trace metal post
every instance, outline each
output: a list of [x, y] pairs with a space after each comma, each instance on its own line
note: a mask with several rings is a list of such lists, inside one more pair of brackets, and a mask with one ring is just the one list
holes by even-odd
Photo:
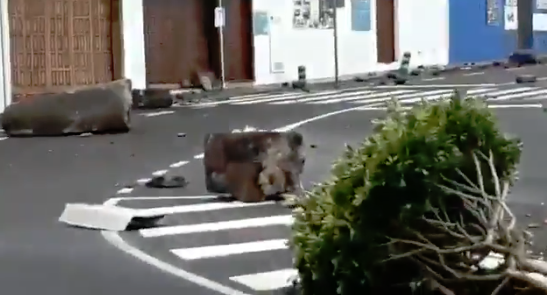
[[[223, 24], [219, 26], [218, 27], [220, 47], [220, 53], [221, 73], [221, 89], [225, 89], [226, 85], [225, 84], [225, 70], [224, 41], [224, 24]], [[218, 0], [218, 7], [224, 8], [223, 7], [223, 5], [222, 0]], [[225, 24], [225, 19], [223, 21]]]
[[518, 25], [517, 32], [518, 45], [518, 49], [533, 49], [533, 9], [534, 1], [528, 0], [517, 0], [517, 21]]
[[334, 55], [335, 79], [335, 87], [339, 87], [339, 71], [338, 50], [338, 40], [337, 19], [337, 0], [332, 0], [333, 14], [333, 23]]

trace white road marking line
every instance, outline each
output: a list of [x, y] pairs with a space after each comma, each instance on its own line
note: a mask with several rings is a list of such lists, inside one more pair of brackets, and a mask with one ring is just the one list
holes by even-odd
[[276, 94], [269, 93], [265, 93], [246, 96], [236, 96], [231, 98], [227, 100], [216, 101], [210, 102], [206, 102], [198, 104], [199, 105], [209, 106], [210, 105], [214, 106], [224, 104], [231, 104], [235, 102], [240, 102], [251, 101], [259, 99], [264, 99], [274, 97], [281, 97], [292, 96], [296, 93], [292, 92], [290, 93], [274, 93]]
[[277, 202], [269, 201], [271, 202], [250, 203], [246, 203], [234, 201], [235, 202], [221, 202], [207, 203], [187, 205], [176, 206], [160, 207], [144, 209], [140, 210], [148, 215], [159, 215], [178, 214], [183, 213], [202, 212], [220, 210], [227, 209], [240, 208], [255, 207], [273, 205]]
[[446, 78], [444, 77], [438, 77], [434, 78], [427, 78], [421, 80], [423, 81], [434, 81], [443, 80]]
[[488, 99], [492, 101], [508, 100], [524, 97], [530, 96], [535, 96], [545, 94], [547, 94], [547, 89], [543, 89], [541, 90], [533, 91], [529, 92], [514, 94], [510, 95], [500, 96], [493, 98]]
[[151, 178], [141, 178], [143, 179], [138, 179], [136, 182], [141, 185], [143, 185], [152, 180]]
[[152, 117], [166, 115], [176, 113], [173, 111], [157, 111], [159, 112], [147, 113], [142, 114], [143, 116], [148, 117]]
[[262, 99], [257, 99], [248, 101], [231, 103], [233, 104], [231, 105], [246, 105], [260, 103], [264, 103], [278, 101], [282, 101], [301, 98], [304, 97], [309, 97], [326, 96], [340, 93], [340, 91], [323, 91], [325, 92], [311, 93], [306, 93], [294, 94], [293, 96], [277, 97]]
[[101, 234], [106, 241], [117, 248], [121, 251], [130, 255], [145, 263], [155, 267], [160, 270], [200, 286], [224, 295], [251, 295], [218, 283], [206, 278], [176, 267], [152, 256], [126, 243], [117, 232], [111, 231], [101, 231]]
[[507, 109], [514, 108], [522, 108], [526, 109], [537, 108], [543, 108], [543, 105], [541, 104], [506, 104], [502, 105], [489, 105], [489, 108], [494, 108], [494, 109], [498, 108], [502, 109], [507, 108]]
[[[543, 108], [543, 104], [505, 104], [501, 105], [488, 105], [489, 108], [496, 109], [509, 109], [513, 108], [518, 109], [532, 109]], [[358, 111], [383, 111], [387, 110], [387, 107], [377, 106], [363, 106], [358, 109]], [[412, 108], [412, 106], [402, 106], [401, 108], [404, 110], [408, 110]]]
[[539, 89], [536, 87], [520, 87], [518, 88], [514, 88], [503, 90], [491, 92], [486, 95], [486, 96], [491, 97], [496, 97], [500, 95], [510, 94], [522, 92], [527, 91]]
[[178, 235], [195, 233], [212, 232], [227, 230], [261, 227], [279, 225], [289, 225], [293, 224], [294, 219], [292, 215], [281, 215], [277, 216], [273, 216], [265, 217], [234, 220], [219, 222], [206, 223], [187, 225], [169, 226], [144, 229], [139, 230], [139, 233], [145, 238], [158, 237], [172, 235]]
[[276, 239], [274, 240], [266, 240], [254, 242], [220, 245], [200, 247], [174, 249], [170, 250], [172, 253], [185, 260], [192, 260], [212, 258], [223, 257], [234, 255], [262, 252], [280, 250], [288, 249], [287, 239]]
[[398, 88], [450, 88], [450, 89], [462, 87], [496, 87], [500, 85], [496, 84], [489, 83], [487, 84], [441, 84], [437, 85], [433, 84], [421, 85], [399, 85], [401, 86], [384, 85], [374, 86], [374, 88], [378, 89], [391, 88], [389, 89]]
[[0, 141], [8, 139], [8, 137], [0, 137]]
[[202, 153], [197, 155], [196, 155], [192, 158], [197, 159], [203, 159], [204, 157], [204, 153]]
[[512, 67], [514, 68], [510, 68], [504, 69], [507, 71], [517, 71], [528, 68], [526, 67]]
[[165, 175], [168, 171], [169, 170], [160, 170], [153, 172], [152, 175], [155, 176], [161, 176]]
[[268, 104], [279, 104], [277, 105], [285, 104], [300, 103], [316, 101], [325, 99], [341, 97], [351, 97], [357, 95], [363, 95], [376, 92], [368, 90], [367, 91], [349, 92], [340, 93], [332, 94], [328, 94], [323, 93], [320, 95], [309, 96], [305, 98], [300, 99], [283, 101], [279, 102], [274, 102]]
[[292, 279], [299, 275], [297, 269], [284, 269], [275, 271], [252, 274], [237, 276], [230, 277], [230, 280], [246, 286], [256, 291], [271, 291], [280, 289], [288, 287], [292, 285]]
[[[440, 99], [444, 97], [450, 97], [453, 93], [454, 90], [443, 89], [445, 90], [437, 90], [425, 92], [416, 92], [412, 94], [401, 95], [399, 96], [394, 96], [398, 101], [402, 103], [413, 102], [417, 102], [423, 100], [435, 100]], [[388, 101], [392, 97], [385, 97], [380, 99], [376, 99], [352, 101], [348, 103], [358, 104], [382, 102]], [[467, 95], [474, 95], [490, 91], [490, 88], [479, 88], [467, 91]]]
[[121, 197], [117, 197], [111, 198], [104, 203], [105, 206], [113, 206], [120, 202], [120, 201], [133, 200], [171, 200], [194, 199], [217, 199], [219, 195], [203, 195], [201, 196], [141, 196]]
[[483, 75], [486, 73], [482, 72], [477, 72], [473, 73], [463, 74], [463, 76], [468, 76], [466, 77], [473, 76]]
[[466, 94], [470, 94], [471, 95], [487, 93], [493, 90], [492, 88], [478, 88], [476, 89], [472, 89], [467, 91]]
[[132, 192], [133, 190], [133, 188], [130, 188], [126, 187], [124, 188], [123, 188], [117, 191], [117, 194], [128, 194]]
[[[429, 96], [436, 94], [443, 94], [447, 95], [452, 93], [454, 91], [445, 89], [443, 90], [437, 90], [422, 92], [417, 92], [401, 95], [395, 96], [393, 97], [399, 100], [412, 97], [420, 97], [421, 101], [421, 98], [428, 99], [428, 95]], [[384, 102], [389, 100], [393, 98], [391, 97], [385, 97], [378, 100], [363, 99], [349, 102], [350, 103], [358, 104], [369, 103], [378, 101], [379, 102]]]
[[189, 163], [188, 161], [180, 161], [175, 163], [174, 163], [169, 166], [171, 168], [179, 168]]
[[392, 97], [399, 94], [412, 93], [417, 91], [414, 90], [396, 90], [398, 91], [394, 91], [379, 93], [377, 93], [369, 95], [362, 95], [345, 98], [332, 99], [316, 102], [311, 102], [311, 104], [329, 104], [343, 102], [348, 102], [361, 99], [369, 99], [379, 97]]

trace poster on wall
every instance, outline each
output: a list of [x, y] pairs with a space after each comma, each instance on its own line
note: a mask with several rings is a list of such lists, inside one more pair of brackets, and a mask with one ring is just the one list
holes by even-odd
[[352, 31], [371, 31], [371, 17], [370, 0], [352, 0], [351, 4], [351, 27]]
[[539, 10], [547, 10], [547, 0], [536, 0], [536, 8]]
[[517, 11], [517, 7], [515, 6], [505, 6], [504, 9], [504, 26], [505, 30], [516, 30], [518, 27]]
[[534, 13], [533, 16], [533, 30], [536, 31], [543, 31], [543, 32], [547, 31], [547, 14], [541, 13]]
[[284, 51], [286, 47], [283, 41], [283, 29], [281, 17], [272, 15], [270, 15], [269, 20], [269, 41], [270, 63], [270, 73], [284, 73], [285, 71], [284, 63], [285, 51]]
[[333, 19], [334, 9], [344, 7], [345, 3], [345, 0], [293, 0], [293, 27], [297, 29], [332, 29], [334, 25]]
[[253, 17], [253, 32], [254, 36], [268, 35], [269, 31], [269, 17], [268, 12], [262, 11], [255, 11]]
[[486, 0], [487, 2], [487, 12], [486, 10], [487, 15], [486, 20], [487, 18], [487, 25], [491, 25], [495, 26], [500, 24], [500, 8], [497, 2], [497, 0]]

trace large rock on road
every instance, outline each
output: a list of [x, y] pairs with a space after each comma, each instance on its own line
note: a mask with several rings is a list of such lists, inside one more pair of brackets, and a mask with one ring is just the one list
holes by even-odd
[[16, 102], [7, 107], [2, 115], [1, 122], [2, 127], [8, 136], [45, 136], [68, 135], [87, 133], [105, 133], [126, 132], [130, 131], [130, 116], [132, 103], [131, 86], [130, 80], [124, 79], [102, 84], [78, 88], [60, 93], [35, 95], [31, 98]]

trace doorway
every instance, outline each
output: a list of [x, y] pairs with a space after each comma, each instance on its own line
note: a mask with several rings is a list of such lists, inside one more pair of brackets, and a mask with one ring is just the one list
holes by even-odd
[[394, 0], [376, 0], [376, 21], [377, 27], [376, 31], [377, 39], [377, 59], [378, 63], [383, 63], [388, 64], [393, 62], [396, 60], [395, 55], [395, 36], [394, 23], [395, 17], [394, 4]]

